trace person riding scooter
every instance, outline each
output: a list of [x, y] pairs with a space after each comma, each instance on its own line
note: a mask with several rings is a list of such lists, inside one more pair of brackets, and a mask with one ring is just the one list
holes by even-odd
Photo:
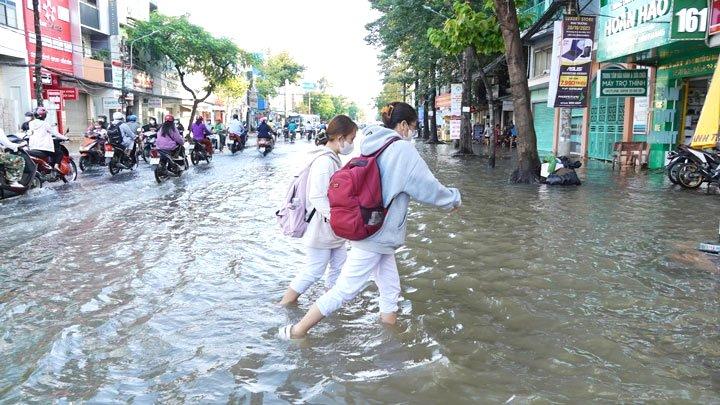
[[229, 125], [228, 131], [230, 135], [234, 135], [239, 137], [243, 146], [246, 142], [247, 132], [239, 118], [238, 114], [234, 114], [231, 121]]
[[58, 132], [51, 124], [46, 121], [48, 111], [43, 107], [38, 107], [34, 113], [35, 120], [30, 122], [29, 129], [25, 134], [28, 139], [29, 149], [28, 153], [33, 156], [48, 160], [52, 164], [55, 171], [59, 171], [59, 165], [63, 157], [63, 152], [59, 146], [59, 140], [68, 140], [68, 138]]
[[20, 145], [12, 143], [6, 136], [4, 131], [0, 127], [0, 165], [5, 166], [5, 176], [8, 182], [10, 188], [24, 189], [26, 187], [20, 183], [25, 167], [25, 160], [19, 156], [5, 152], [5, 149], [9, 149], [14, 152], [17, 152]]
[[113, 139], [113, 127], [118, 127], [120, 134], [122, 140], [120, 146], [122, 146], [126, 155], [131, 156], [134, 150], [136, 133], [131, 128], [125, 121], [125, 116], [120, 112], [115, 112], [113, 115], [113, 120], [112, 124], [108, 129], [108, 134], [110, 141], [116, 144], [121, 138]]
[[260, 121], [260, 125], [258, 127], [258, 133], [257, 137], [260, 138], [269, 138], [274, 144], [274, 136], [277, 136], [276, 132], [268, 125], [267, 120], [266, 118], [262, 118]]
[[204, 124], [204, 120], [202, 116], [198, 116], [195, 122], [192, 126], [191, 130], [193, 135], [193, 139], [197, 142], [205, 146], [206, 151], [209, 155], [213, 155], [213, 146], [211, 140], [206, 137], [212, 134], [207, 128], [208, 127]]

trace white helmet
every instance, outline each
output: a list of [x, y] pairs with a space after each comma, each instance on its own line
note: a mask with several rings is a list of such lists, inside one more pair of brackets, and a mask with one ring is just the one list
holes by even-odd
[[115, 112], [113, 115], [113, 120], [124, 120], [125, 118], [124, 114], [120, 112]]

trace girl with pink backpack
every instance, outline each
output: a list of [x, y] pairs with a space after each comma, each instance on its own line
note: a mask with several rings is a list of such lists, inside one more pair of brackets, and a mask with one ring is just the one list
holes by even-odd
[[306, 267], [296, 275], [279, 303], [284, 306], [295, 303], [300, 295], [321, 278], [327, 269], [325, 284], [327, 289], [332, 288], [347, 257], [346, 240], [336, 236], [330, 225], [330, 205], [328, 199], [328, 189], [331, 177], [341, 166], [339, 155], [347, 155], [353, 152], [353, 143], [358, 127], [350, 118], [344, 115], [338, 115], [331, 120], [325, 133], [319, 136], [317, 143], [323, 146], [314, 157], [306, 173], [306, 183], [297, 190], [304, 190], [295, 198], [304, 198], [303, 202], [298, 201], [295, 205], [304, 207], [303, 230], [285, 233], [291, 236], [302, 236], [307, 249], [306, 256], [307, 260]]
[[[301, 339], [316, 324], [339, 308], [344, 303], [356, 297], [373, 275], [379, 291], [380, 320], [386, 324], [395, 324], [397, 317], [400, 283], [394, 252], [405, 243], [408, 207], [410, 200], [451, 210], [457, 209], [461, 204], [461, 196], [457, 189], [444, 187], [433, 175], [415, 147], [410, 142], [417, 132], [418, 115], [411, 105], [396, 101], [382, 109], [383, 126], [370, 126], [364, 130], [365, 138], [361, 146], [362, 157], [353, 160], [333, 177], [330, 186], [330, 199], [334, 222], [333, 227], [341, 231], [348, 229], [369, 230], [363, 239], [351, 241], [352, 248], [340, 275], [333, 287], [318, 299], [299, 323], [279, 328], [279, 336], [284, 339]], [[373, 210], [378, 215], [365, 215], [355, 227], [349, 227], [337, 221], [338, 217], [353, 218], [337, 208], [347, 209], [352, 206], [341, 198], [334, 199], [335, 190], [347, 190], [350, 194], [350, 200], [363, 195], [366, 188], [376, 188], [381, 190], [383, 211]], [[380, 186], [371, 181], [349, 187], [347, 181], [356, 181], [359, 173], [367, 174], [369, 164], [378, 165]], [[347, 231], [347, 237], [352, 238], [361, 232]], [[354, 171], [350, 175], [345, 171]], [[378, 230], [376, 224], [382, 224]]]

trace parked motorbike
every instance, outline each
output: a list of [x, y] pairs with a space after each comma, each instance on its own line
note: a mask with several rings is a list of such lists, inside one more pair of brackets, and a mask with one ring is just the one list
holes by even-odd
[[17, 155], [24, 159], [25, 165], [22, 177], [19, 181], [25, 188], [16, 188], [10, 187], [6, 177], [6, 174], [4, 165], [0, 164], [0, 199], [2, 199], [25, 194], [29, 189], [42, 187], [42, 183], [37, 174], [37, 166], [27, 152], [26, 144], [14, 136], [12, 135], [8, 137], [11, 141], [20, 145], [20, 147], [17, 152], [13, 152], [9, 149], [5, 152]]
[[679, 145], [677, 149], [669, 153], [666, 166], [667, 175], [670, 181], [674, 184], [680, 184], [678, 177], [678, 174], [683, 165], [690, 161], [689, 155], [691, 155], [688, 145]]
[[129, 154], [125, 153], [125, 148], [121, 145], [109, 145], [112, 149], [112, 156], [108, 164], [108, 169], [110, 169], [110, 174], [114, 176], [124, 170], [133, 170], [138, 164], [135, 147]]
[[716, 182], [720, 182], [720, 154], [716, 151], [711, 152], [687, 148], [688, 153], [687, 157], [688, 161], [680, 165], [677, 174], [677, 178], [680, 185], [685, 188], [694, 189], [706, 182], [712, 183]]
[[239, 151], [244, 151], [246, 144], [246, 135], [241, 135], [230, 133], [227, 138], [226, 146], [227, 146], [232, 154], [234, 154]]
[[106, 164], [105, 152], [106, 136], [106, 131], [103, 129], [91, 131], [85, 134], [83, 144], [79, 149], [80, 156], [79, 163], [80, 170], [84, 171], [92, 166], [105, 166]]
[[180, 146], [171, 152], [164, 151], [154, 148], [151, 150], [150, 159], [150, 164], [156, 166], [154, 172], [155, 178], [158, 183], [161, 183], [170, 177], [180, 177], [184, 171], [190, 167], [186, 156], [184, 147]]
[[274, 145], [272, 139], [266, 138], [258, 138], [257, 143], [257, 147], [258, 151], [262, 154], [263, 157], [268, 155], [273, 149]]
[[200, 161], [205, 161], [209, 164], [212, 159], [212, 155], [207, 152], [205, 145], [197, 141], [193, 140], [193, 142], [190, 146], [190, 159], [193, 165], [198, 165]]

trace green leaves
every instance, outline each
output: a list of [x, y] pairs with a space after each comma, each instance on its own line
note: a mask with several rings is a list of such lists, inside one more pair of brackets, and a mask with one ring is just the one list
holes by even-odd
[[491, 3], [485, 2], [479, 5], [474, 5], [467, 1], [456, 0], [453, 6], [453, 17], [445, 21], [442, 29], [430, 28], [427, 33], [429, 41], [436, 47], [449, 55], [458, 55], [464, 48], [473, 47], [480, 55], [491, 55], [503, 52], [504, 46], [498, 23]]
[[299, 64], [286, 52], [284, 52], [271, 56], [263, 63], [259, 65], [260, 77], [257, 83], [258, 92], [265, 97], [272, 97], [277, 95], [277, 89], [285, 84], [286, 81], [290, 83], [295, 83], [301, 78], [301, 74], [306, 68]]

